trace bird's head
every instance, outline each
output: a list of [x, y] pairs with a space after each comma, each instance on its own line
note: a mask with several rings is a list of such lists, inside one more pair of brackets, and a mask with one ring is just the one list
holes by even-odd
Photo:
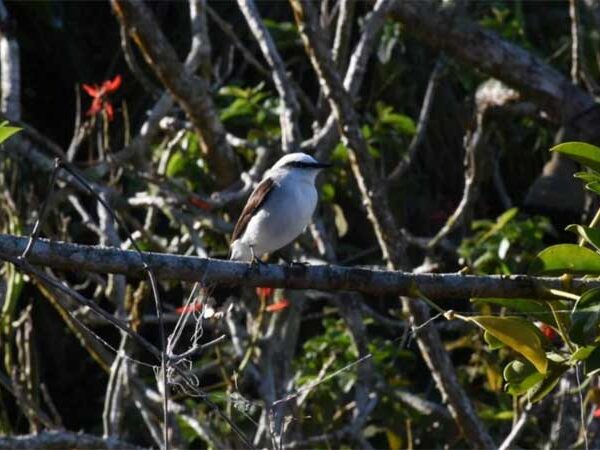
[[321, 170], [332, 166], [330, 164], [320, 162], [313, 157], [307, 154], [298, 152], [285, 155], [276, 162], [269, 171], [272, 174], [291, 174], [314, 179]]

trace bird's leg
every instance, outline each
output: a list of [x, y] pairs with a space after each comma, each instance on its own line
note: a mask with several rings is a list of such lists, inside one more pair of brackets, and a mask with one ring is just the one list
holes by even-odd
[[250, 246], [251, 255], [252, 255], [251, 265], [255, 266], [266, 265], [268, 265], [267, 264], [257, 257], [254, 251], [254, 246]]

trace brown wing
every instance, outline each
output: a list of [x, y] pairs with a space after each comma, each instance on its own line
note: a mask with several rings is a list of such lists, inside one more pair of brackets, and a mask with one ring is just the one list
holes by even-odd
[[241, 236], [246, 228], [247, 225], [257, 209], [262, 205], [267, 198], [274, 184], [273, 180], [270, 178], [266, 178], [258, 185], [252, 193], [247, 202], [234, 228], [231, 240], [232, 243]]

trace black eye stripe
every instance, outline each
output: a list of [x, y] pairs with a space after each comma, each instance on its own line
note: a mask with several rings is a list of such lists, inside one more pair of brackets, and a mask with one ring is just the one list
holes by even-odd
[[292, 161], [285, 164], [287, 166], [299, 168], [314, 168], [314, 164], [310, 163], [303, 162], [297, 161]]

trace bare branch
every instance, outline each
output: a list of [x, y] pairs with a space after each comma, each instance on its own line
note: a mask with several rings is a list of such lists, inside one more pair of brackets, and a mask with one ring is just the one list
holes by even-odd
[[483, 114], [478, 114], [476, 128], [473, 132], [469, 132], [465, 138], [465, 159], [466, 163], [463, 195], [458, 205], [437, 234], [431, 240], [428, 244], [430, 248], [435, 247], [439, 241], [446, 237], [450, 233], [458, 226], [463, 223], [477, 198], [478, 194], [481, 168], [482, 150], [482, 138], [484, 133], [483, 124]]
[[458, 226], [464, 223], [478, 197], [482, 169], [490, 157], [485, 151], [484, 140], [486, 119], [491, 112], [511, 107], [521, 100], [520, 94], [497, 80], [491, 79], [481, 84], [477, 89], [475, 97], [475, 130], [469, 131], [465, 137], [465, 178], [463, 195], [459, 204], [438, 233], [431, 240], [427, 246], [431, 248], [435, 246]]
[[399, 162], [392, 172], [387, 176], [387, 183], [395, 182], [399, 180], [405, 175], [422, 144], [428, 127], [430, 115], [435, 95], [436, 89], [445, 63], [439, 57], [430, 76], [424, 97], [418, 121], [415, 135], [412, 140], [405, 155]]
[[189, 0], [190, 15], [191, 21], [192, 39], [191, 48], [185, 63], [186, 66], [190, 65], [195, 67], [199, 65], [203, 76], [208, 79], [211, 73], [211, 48], [208, 31], [208, 27], [206, 18], [207, 0]]
[[507, 450], [514, 447], [514, 442], [521, 434], [529, 418], [531, 407], [529, 403], [524, 409], [519, 417], [517, 421], [513, 426], [509, 434], [501, 444], [498, 448], [498, 450]]
[[[283, 265], [269, 265], [254, 267], [246, 263], [168, 254], [143, 253], [148, 265], [158, 278], [185, 281], [202, 281], [206, 284], [285, 287], [300, 289], [345, 290], [357, 291], [369, 294], [384, 294], [412, 295], [416, 288], [426, 296], [433, 299], [464, 299], [472, 297], [541, 298], [549, 299], [553, 297], [547, 289], [565, 289], [564, 282], [558, 277], [535, 277], [524, 275], [498, 276], [478, 276], [455, 274], [421, 274], [360, 268], [348, 268], [332, 265], [300, 267]], [[144, 276], [143, 265], [139, 254], [133, 251], [82, 245], [37, 239], [27, 258], [31, 263], [68, 271], [114, 273], [140, 278]], [[0, 258], [12, 262], [22, 253], [28, 242], [27, 238], [0, 234]], [[569, 292], [580, 293], [595, 287], [600, 287], [600, 281], [574, 278], [570, 286]]]
[[153, 96], [158, 94], [159, 90], [155, 84], [142, 70], [138, 64], [133, 53], [130, 40], [125, 26], [121, 25], [120, 28], [120, 43], [124, 58], [130, 71], [146, 91]]
[[254, 36], [258, 43], [265, 58], [272, 69], [272, 76], [283, 106], [280, 117], [282, 138], [282, 148], [284, 152], [294, 152], [298, 151], [301, 137], [298, 119], [300, 114], [298, 101], [294, 90], [286, 71], [285, 65], [277, 49], [272, 37], [261, 19], [259, 12], [253, 0], [238, 0], [238, 4]]
[[2, 112], [8, 118], [13, 120], [20, 119], [21, 113], [21, 93], [20, 64], [19, 46], [14, 34], [15, 32], [14, 25], [3, 1], [0, 1], [0, 65], [1, 85], [0, 108]]
[[0, 437], [0, 450], [31, 450], [40, 449], [55, 450], [66, 449], [123, 450], [142, 450], [142, 448], [117, 439], [113, 437], [109, 437], [105, 438], [88, 434], [63, 431], [47, 431], [37, 434], [26, 435], [11, 437]]
[[579, 15], [577, 7], [577, 0], [569, 0], [569, 14], [571, 22], [571, 81], [577, 86], [579, 79], [580, 64], [579, 63], [581, 50], [580, 49], [579, 26]]
[[340, 0], [340, 8], [338, 16], [336, 29], [332, 53], [334, 62], [340, 71], [346, 71], [346, 63], [350, 41], [353, 21], [355, 8], [355, 0]]
[[[404, 259], [402, 241], [389, 211], [387, 196], [377, 186], [377, 173], [372, 159], [369, 154], [366, 142], [361, 134], [358, 118], [353, 106], [351, 95], [344, 86], [337, 70], [333, 63], [326, 43], [321, 39], [322, 34], [311, 6], [305, 2], [291, 0], [299, 30], [305, 45], [306, 50], [317, 73], [323, 90], [331, 105], [334, 115], [342, 129], [342, 140], [349, 150], [351, 168], [362, 195], [363, 202], [370, 220], [373, 224], [377, 238], [385, 260], [390, 261], [392, 257], [396, 259]], [[388, 230], [392, 234], [385, 234]]]

